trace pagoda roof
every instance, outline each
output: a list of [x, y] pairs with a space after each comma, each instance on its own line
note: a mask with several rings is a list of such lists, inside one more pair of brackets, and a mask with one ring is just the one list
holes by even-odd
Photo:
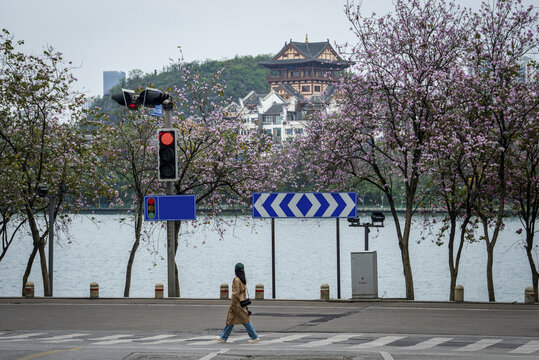
[[[349, 62], [343, 60], [333, 49], [328, 40], [325, 42], [295, 42], [291, 41], [285, 44], [284, 46], [271, 60], [259, 62], [259, 65], [266, 67], [271, 67], [292, 64], [304, 64], [313, 63], [332, 66], [345, 67], [350, 66]], [[294, 59], [279, 59], [289, 48], [293, 48], [299, 52], [304, 58]], [[336, 56], [338, 60], [319, 59], [318, 57], [329, 47]]]

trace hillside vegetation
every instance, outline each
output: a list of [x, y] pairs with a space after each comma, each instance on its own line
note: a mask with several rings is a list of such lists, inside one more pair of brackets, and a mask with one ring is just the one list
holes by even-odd
[[[259, 55], [257, 56], [236, 56], [235, 58], [227, 60], [207, 60], [203, 62], [196, 61], [184, 64], [189, 69], [198, 69], [201, 76], [202, 80], [207, 81], [217, 72], [224, 69], [221, 78], [221, 82], [225, 87], [225, 97], [237, 102], [239, 97], [244, 97], [252, 90], [258, 93], [265, 93], [269, 92], [269, 86], [266, 80], [268, 70], [258, 65], [259, 62], [271, 59], [272, 55]], [[119, 92], [121, 88], [135, 89], [139, 86], [143, 88], [148, 86], [164, 90], [171, 89], [183, 86], [180, 74], [180, 65], [173, 64], [162, 68], [161, 72], [145, 73], [137, 69], [130, 71], [126, 82], [118, 85], [111, 91], [112, 93]], [[112, 99], [108, 95], [95, 99], [93, 105], [101, 108], [106, 112], [112, 113], [117, 110], [117, 106]]]

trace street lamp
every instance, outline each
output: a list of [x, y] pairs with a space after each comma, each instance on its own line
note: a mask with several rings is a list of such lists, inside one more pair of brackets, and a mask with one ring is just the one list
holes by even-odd
[[359, 217], [352, 218], [348, 218], [349, 226], [352, 227], [365, 227], [365, 251], [368, 251], [369, 243], [369, 237], [370, 227], [384, 227], [385, 214], [379, 212], [371, 212], [371, 222], [361, 223]]
[[47, 185], [40, 183], [38, 186], [37, 192], [38, 196], [43, 197], [48, 197], [49, 201], [48, 207], [49, 225], [49, 241], [48, 239], [49, 247], [49, 274], [50, 296], [53, 296], [53, 251], [54, 229], [54, 210], [57, 198], [62, 198], [66, 191], [66, 186], [62, 183], [59, 187], [57, 194], [49, 194]]

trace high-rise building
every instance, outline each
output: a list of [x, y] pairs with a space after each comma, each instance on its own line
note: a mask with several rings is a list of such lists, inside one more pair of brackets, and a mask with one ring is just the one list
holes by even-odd
[[107, 95], [113, 87], [120, 83], [126, 79], [126, 75], [125, 72], [121, 71], [103, 71], [103, 95]]

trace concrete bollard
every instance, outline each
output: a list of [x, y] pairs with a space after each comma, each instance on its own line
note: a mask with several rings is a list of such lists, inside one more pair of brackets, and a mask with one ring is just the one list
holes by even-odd
[[229, 297], [229, 285], [226, 283], [222, 283], [220, 286], [220, 299], [228, 299]]
[[26, 283], [25, 290], [25, 297], [29, 298], [33, 298], [34, 296], [34, 283], [30, 281]]
[[96, 282], [91, 282], [90, 287], [90, 298], [99, 298], [99, 284]]
[[455, 287], [454, 300], [456, 302], [463, 302], [464, 300], [464, 289], [462, 285], [458, 285]]
[[255, 299], [258, 300], [263, 300], [264, 298], [264, 285], [260, 283], [257, 283], [255, 289]]
[[155, 297], [156, 299], [160, 299], [164, 298], [164, 284], [159, 282], [158, 281], [155, 285]]
[[329, 300], [330, 296], [330, 291], [329, 286], [326, 282], [325, 284], [322, 284], [320, 288], [320, 296], [321, 300]]
[[523, 301], [527, 304], [531, 304], [535, 303], [535, 295], [533, 287], [526, 287], [525, 290], [525, 301]]

